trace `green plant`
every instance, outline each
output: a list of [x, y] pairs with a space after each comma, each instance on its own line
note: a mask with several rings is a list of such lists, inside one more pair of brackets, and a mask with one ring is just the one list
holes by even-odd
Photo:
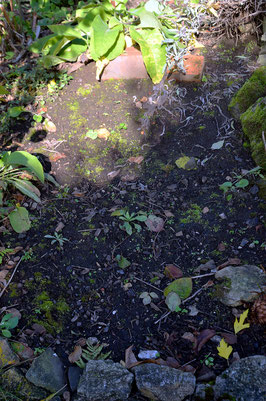
[[33, 257], [33, 252], [32, 248], [28, 249], [30, 250], [24, 251], [24, 255], [22, 256], [22, 260], [24, 261], [31, 260]]
[[93, 360], [103, 360], [107, 359], [110, 355], [111, 351], [106, 353], [102, 353], [103, 348], [107, 346], [109, 344], [102, 343], [104, 344], [97, 343], [96, 345], [92, 345], [88, 340], [86, 343], [86, 349], [82, 349], [82, 354], [78, 361], [75, 362], [79, 367], [83, 369], [86, 365], [86, 361]]
[[69, 241], [68, 239], [63, 237], [62, 233], [60, 233], [54, 232], [54, 235], [45, 235], [44, 237], [52, 240], [51, 243], [52, 244], [53, 244], [57, 242], [59, 244], [60, 248], [63, 248], [64, 243]]
[[118, 218], [124, 222], [124, 223], [119, 226], [121, 229], [126, 231], [128, 235], [132, 235], [133, 231], [133, 227], [134, 228], [139, 232], [141, 231], [141, 226], [138, 224], [134, 222], [136, 221], [143, 222], [147, 220], [147, 215], [145, 212], [131, 213], [123, 209], [122, 209], [114, 211], [111, 215], [111, 216], [115, 216], [120, 217]]
[[5, 248], [0, 248], [0, 266], [3, 262], [3, 258], [4, 259], [7, 254], [8, 256], [8, 254], [13, 252], [13, 249]]
[[18, 317], [14, 316], [10, 313], [7, 313], [2, 319], [0, 323], [0, 329], [3, 336], [7, 338], [10, 338], [12, 335], [10, 331], [11, 329], [15, 328], [18, 324]]
[[[249, 170], [242, 174], [239, 174], [233, 173], [234, 177], [234, 181], [227, 181], [220, 185], [219, 187], [224, 193], [225, 194], [229, 192], [235, 192], [239, 189], [243, 189], [249, 186], [250, 183], [249, 178], [253, 178], [257, 177], [264, 178], [264, 176], [261, 172], [261, 168], [262, 167], [258, 166], [254, 168], [250, 170]], [[227, 194], [226, 198], [228, 201], [232, 199], [232, 193], [228, 195]], [[248, 177], [248, 178], [244, 178], [244, 177]]]
[[45, 351], [45, 348], [37, 347], [35, 347], [34, 350], [34, 354], [35, 356], [39, 355]]
[[210, 5], [194, 0], [192, 5], [179, 1], [174, 10], [168, 5], [167, 1], [149, 0], [146, 4], [142, 3], [136, 8], [127, 10], [126, 6], [127, 0], [121, 0], [115, 3], [111, 0], [106, 0], [100, 3], [96, 0], [92, 0], [87, 4], [78, 8], [75, 13], [74, 21], [66, 21], [59, 25], [48, 25], [52, 34], [39, 39], [30, 46], [33, 52], [42, 54], [42, 62], [46, 69], [66, 61], [76, 61], [81, 53], [86, 53], [88, 58], [96, 61], [97, 71], [96, 76], [98, 80], [104, 67], [123, 52], [126, 46], [132, 46], [133, 42], [140, 47], [146, 68], [154, 83], [159, 83], [164, 75], [166, 64], [171, 69], [175, 65], [184, 70], [183, 65], [183, 55], [187, 52], [187, 48], [195, 42], [195, 34], [198, 30], [200, 23], [199, 15], [210, 13], [215, 14], [215, 10]]
[[210, 356], [212, 354], [210, 353], [206, 355], [205, 355], [203, 360], [201, 360], [199, 361], [203, 364], [204, 363], [207, 367], [211, 367], [214, 366], [214, 358]]

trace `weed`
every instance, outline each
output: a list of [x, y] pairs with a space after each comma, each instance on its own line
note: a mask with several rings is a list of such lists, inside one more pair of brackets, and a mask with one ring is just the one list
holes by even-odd
[[9, 254], [7, 253], [12, 253], [13, 251], [13, 249], [5, 248], [0, 248], [0, 266], [3, 262], [3, 259]]
[[70, 241], [66, 238], [64, 238], [62, 233], [60, 233], [54, 232], [54, 235], [46, 235], [43, 237], [50, 239], [51, 239], [51, 244], [53, 244], [57, 242], [62, 250], [64, 243]]
[[141, 211], [137, 213], [130, 213], [124, 209], [114, 211], [111, 215], [111, 216], [115, 216], [120, 217], [118, 218], [124, 222], [124, 223], [118, 226], [123, 230], [126, 231], [128, 235], [132, 235], [133, 231], [133, 228], [135, 228], [137, 232], [141, 232], [141, 226], [138, 224], [134, 222], [136, 221], [143, 222], [147, 220], [147, 215], [146, 213]]
[[82, 354], [78, 361], [76, 361], [76, 363], [79, 367], [83, 369], [86, 365], [86, 361], [93, 360], [103, 360], [107, 359], [110, 355], [111, 351], [106, 353], [102, 353], [102, 349], [108, 345], [104, 343], [103, 344], [97, 343], [96, 345], [92, 345], [87, 339], [86, 346], [87, 349], [82, 349]]
[[210, 356], [212, 354], [210, 353], [206, 355], [205, 355], [203, 360], [200, 360], [201, 363], [207, 365], [205, 366], [210, 367], [214, 366], [214, 358]]
[[7, 313], [2, 319], [0, 323], [0, 329], [3, 336], [7, 338], [10, 338], [12, 335], [10, 331], [11, 329], [15, 328], [18, 324], [18, 317], [14, 316], [10, 313]]

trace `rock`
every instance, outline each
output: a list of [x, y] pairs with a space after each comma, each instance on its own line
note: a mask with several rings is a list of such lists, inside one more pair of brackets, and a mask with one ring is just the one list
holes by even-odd
[[255, 71], [250, 78], [240, 89], [233, 98], [228, 107], [231, 113], [235, 119], [239, 120], [242, 113], [244, 113], [249, 107], [253, 105], [256, 100], [261, 97], [266, 96], [266, 67], [262, 66]]
[[161, 401], [180, 401], [194, 392], [196, 380], [194, 374], [183, 372], [179, 370], [164, 366], [160, 366], [155, 364], [144, 364], [136, 366], [132, 369], [135, 375], [137, 386], [142, 395], [149, 399]]
[[160, 357], [160, 353], [156, 350], [144, 350], [139, 352], [138, 357], [139, 358], [144, 360], [145, 359], [155, 359], [159, 357]]
[[14, 364], [14, 363], [19, 362], [19, 358], [18, 357], [12, 350], [9, 345], [8, 341], [5, 339], [0, 337], [0, 369], [6, 366]]
[[197, 384], [194, 396], [194, 399], [199, 400], [213, 399], [213, 389], [211, 385], [202, 383], [198, 383], [200, 384]]
[[108, 401], [125, 400], [129, 397], [133, 380], [133, 374], [131, 373], [121, 365], [110, 360], [92, 360], [87, 363], [79, 383], [77, 391], [77, 401]]
[[[240, 118], [243, 130], [249, 141], [251, 150], [252, 157], [256, 163], [256, 164], [266, 170], [265, 148], [262, 137], [262, 132], [266, 132], [266, 96], [260, 98], [242, 114]], [[265, 88], [266, 86], [266, 77], [265, 79]]]
[[26, 374], [26, 378], [32, 383], [37, 386], [44, 388], [53, 393], [58, 391], [65, 386], [66, 382], [64, 375], [64, 368], [63, 364], [59, 358], [54, 352], [51, 348], [47, 348], [39, 357], [34, 360], [30, 368]]
[[214, 399], [217, 400], [223, 397], [230, 399], [234, 399], [237, 401], [265, 401], [266, 397], [266, 383], [265, 379], [266, 363], [266, 357], [261, 355], [257, 355], [241, 359], [235, 362], [225, 371], [221, 375], [217, 377], [216, 382], [213, 388], [214, 392]]
[[259, 293], [263, 291], [263, 288], [266, 284], [266, 276], [264, 272], [256, 266], [252, 265], [244, 265], [240, 266], [228, 266], [223, 269], [219, 271], [215, 274], [215, 278], [224, 281], [218, 285], [217, 294], [223, 304], [233, 307], [241, 305], [243, 300], [245, 302], [250, 302], [258, 297]]
[[39, 400], [43, 399], [48, 395], [45, 391], [40, 388], [36, 387], [32, 384], [28, 382], [22, 373], [18, 368], [12, 368], [7, 370], [2, 374], [1, 379], [1, 387], [8, 391], [9, 391], [13, 394], [17, 394], [21, 400], [21, 398], [29, 400]]
[[71, 391], [76, 391], [82, 373], [82, 369], [77, 366], [70, 366], [68, 370], [68, 379]]

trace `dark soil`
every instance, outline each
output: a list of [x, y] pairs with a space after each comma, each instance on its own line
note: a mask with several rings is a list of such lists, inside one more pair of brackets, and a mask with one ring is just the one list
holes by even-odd
[[[256, 181], [252, 176], [248, 188], [235, 190], [230, 201], [218, 187], [235, 174], [255, 167], [249, 152], [243, 145], [244, 138], [239, 125], [231, 119], [226, 108], [233, 94], [251, 73], [253, 55], [242, 49], [233, 50], [231, 44], [208, 45], [206, 60], [205, 82], [198, 84], [187, 84], [176, 87], [178, 100], [156, 112], [150, 132], [143, 137], [137, 118], [139, 114], [132, 97], [136, 96], [138, 100], [151, 94], [150, 84], [119, 83], [118, 90], [113, 89], [114, 83], [100, 83], [99, 88], [105, 96], [104, 101], [97, 104], [90, 96], [84, 98], [79, 112], [86, 120], [69, 139], [68, 113], [64, 105], [72, 99], [79, 87], [93, 79], [93, 74], [88, 77], [89, 67], [74, 74], [74, 79], [56, 102], [48, 107], [48, 113], [58, 128], [55, 134], [49, 133], [44, 140], [61, 142], [60, 151], [62, 158], [52, 162], [52, 170], [61, 182], [70, 184], [62, 189], [52, 189], [39, 207], [28, 201], [32, 216], [32, 227], [30, 231], [15, 238], [14, 233], [5, 234], [2, 241], [8, 246], [22, 245], [27, 252], [5, 296], [4, 305], [16, 305], [22, 315], [16, 338], [24, 340], [32, 347], [46, 347], [51, 343], [65, 361], [79, 339], [92, 336], [105, 343], [115, 362], [124, 359], [125, 350], [133, 343], [136, 351], [143, 349], [158, 349], [162, 358], [175, 357], [181, 365], [189, 363], [199, 372], [207, 355], [214, 358], [213, 370], [216, 374], [227, 368], [227, 362], [217, 355], [217, 343], [209, 340], [198, 354], [194, 352], [192, 342], [181, 338], [185, 332], [193, 333], [196, 338], [203, 329], [214, 329], [219, 336], [221, 332], [233, 332], [234, 315], [231, 308], [225, 306], [219, 301], [214, 276], [193, 279], [192, 295], [201, 288], [200, 293], [182, 306], [183, 312], [170, 314], [160, 319], [167, 311], [162, 292], [170, 281], [164, 274], [166, 264], [174, 264], [182, 270], [184, 278], [210, 273], [210, 271], [197, 271], [199, 265], [213, 259], [217, 266], [235, 256], [245, 263], [263, 267], [265, 249], [262, 245], [265, 239], [264, 219], [265, 205], [259, 196]], [[115, 208], [146, 212], [164, 218], [164, 229], [158, 233], [149, 231], [144, 223], [140, 223], [142, 230], [129, 236], [120, 226], [122, 221], [110, 214]], [[134, 148], [128, 150], [128, 142], [119, 148], [120, 141], [110, 145], [109, 141], [89, 142], [94, 148], [84, 144], [81, 133], [104, 126], [109, 130], [124, 122], [129, 126], [124, 134], [127, 138], [134, 134]], [[250, 328], [241, 333], [233, 349], [242, 357], [264, 353], [265, 344], [261, 327], [252, 322]], [[95, 157], [99, 151], [104, 169], [90, 179], [79, 166], [87, 160], [81, 148]], [[61, 250], [57, 243], [51, 245], [45, 235], [52, 235], [61, 221], [64, 225], [62, 233], [66, 239]], [[174, 162], [183, 155], [196, 158], [196, 168], [188, 171], [177, 167]], [[144, 306], [139, 296], [145, 291], [154, 292], [159, 296], [151, 305]], [[48, 334], [38, 335], [30, 330], [33, 322], [45, 326]], [[130, 165], [127, 161], [128, 156], [144, 155], [142, 164]], [[121, 255], [131, 263], [125, 270], [118, 266], [117, 255]], [[35, 143], [25, 141], [25, 149], [35, 150], [43, 145], [42, 141]], [[120, 119], [116, 120], [114, 101], [118, 97], [121, 101]], [[111, 183], [106, 178], [109, 172], [118, 170], [124, 164], [120, 173]], [[225, 139], [223, 148], [211, 151], [212, 143]], [[193, 317], [190, 306], [195, 306], [199, 312]], [[243, 54], [247, 56], [244, 60], [235, 56]], [[245, 308], [238, 308], [234, 313], [241, 313]], [[103, 154], [105, 146], [109, 151]], [[203, 287], [209, 280], [209, 286]]]

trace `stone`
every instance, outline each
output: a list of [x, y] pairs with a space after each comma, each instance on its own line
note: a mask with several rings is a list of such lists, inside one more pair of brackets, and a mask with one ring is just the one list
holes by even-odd
[[225, 397], [231, 400], [233, 399], [237, 401], [265, 401], [266, 397], [266, 383], [265, 379], [266, 365], [266, 357], [261, 355], [256, 355], [241, 359], [235, 362], [226, 370], [222, 374], [216, 378], [216, 382], [213, 388], [214, 392], [214, 399], [217, 400]]
[[126, 369], [121, 365], [110, 360], [90, 360], [86, 365], [80, 380], [77, 390], [77, 401], [106, 401], [127, 400], [130, 394], [134, 376]]
[[[257, 165], [261, 167], [266, 171], [266, 166], [265, 147], [264, 142], [262, 136], [262, 132], [266, 133], [266, 96], [261, 98], [260, 98], [242, 114], [240, 118], [242, 126], [244, 133], [248, 139], [250, 144], [251, 151], [252, 157]], [[266, 86], [266, 78], [265, 80], [265, 88]]]
[[178, 71], [171, 73], [169, 78], [181, 82], [201, 82], [205, 64], [205, 60], [204, 56], [197, 54], [188, 54], [184, 56], [184, 68], [186, 72], [186, 74], [183, 73]]
[[6, 366], [14, 364], [14, 363], [19, 362], [19, 360], [18, 356], [14, 353], [9, 345], [8, 341], [5, 339], [0, 337], [0, 369]]
[[262, 66], [262, 67], [258, 68], [233, 97], [228, 107], [229, 110], [235, 119], [240, 120], [240, 116], [251, 106], [256, 102], [258, 98], [266, 96], [266, 67]]
[[40, 356], [33, 361], [31, 366], [26, 374], [26, 378], [32, 383], [37, 386], [44, 388], [53, 393], [58, 391], [65, 386], [66, 382], [64, 375], [64, 367], [62, 362], [57, 355], [51, 348], [47, 348]]
[[216, 280], [223, 280], [222, 284], [218, 284], [217, 294], [221, 302], [228, 306], [234, 307], [242, 304], [242, 302], [250, 302], [257, 298], [263, 290], [263, 288], [266, 284], [266, 277], [265, 273], [261, 269], [256, 266], [252, 265], [244, 265], [240, 266], [228, 266], [219, 271], [215, 275]]
[[194, 393], [196, 381], [195, 376], [191, 373], [184, 372], [170, 367], [153, 364], [144, 364], [133, 367], [132, 371], [134, 372], [137, 386], [143, 396], [153, 400], [162, 401], [181, 401], [186, 397]]
[[[203, 383], [200, 383], [196, 385], [196, 387], [194, 397], [195, 400], [200, 400], [213, 399], [213, 389], [211, 385]], [[206, 397], [210, 396], [209, 397], [209, 398]]]
[[122, 54], [115, 59], [110, 62], [106, 67], [102, 75], [102, 80], [117, 79], [146, 79], [149, 77], [144, 64], [141, 52], [137, 49], [133, 47], [128, 47], [123, 54]]
[[47, 394], [43, 389], [39, 388], [28, 382], [22, 373], [18, 368], [11, 368], [5, 371], [1, 376], [1, 387], [6, 390], [11, 392], [13, 394], [17, 394], [21, 398], [28, 400], [40, 400], [46, 398]]

